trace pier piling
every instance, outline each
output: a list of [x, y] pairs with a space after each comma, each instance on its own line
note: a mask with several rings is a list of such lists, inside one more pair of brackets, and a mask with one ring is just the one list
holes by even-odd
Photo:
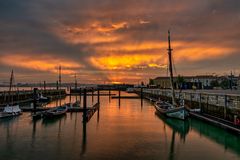
[[86, 122], [87, 121], [86, 117], [87, 118], [86, 116], [87, 112], [87, 96], [86, 89], [84, 89], [83, 103], [83, 122]]
[[99, 88], [97, 91], [97, 101], [99, 105], [100, 103], [100, 97]]
[[37, 95], [37, 90], [39, 89], [35, 88], [34, 87], [33, 98], [33, 104], [34, 114], [36, 114], [36, 110], [37, 106], [36, 108]]
[[118, 92], [120, 93], [118, 93], [119, 101], [119, 108], [120, 106], [121, 95], [121, 91], [120, 88]]
[[92, 88], [92, 104], [94, 100], [94, 88]]

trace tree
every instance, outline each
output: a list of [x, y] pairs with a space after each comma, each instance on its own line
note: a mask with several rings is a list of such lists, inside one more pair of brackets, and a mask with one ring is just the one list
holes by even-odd
[[213, 87], [219, 87], [220, 85], [218, 81], [219, 80], [214, 80], [210, 82], [210, 86]]
[[225, 80], [222, 80], [220, 84], [221, 88], [226, 89], [228, 89], [230, 84], [229, 80], [227, 79], [223, 79]]
[[179, 75], [178, 76], [176, 81], [178, 88], [182, 89], [183, 85], [185, 82], [185, 80], [183, 76]]
[[154, 85], [154, 80], [153, 79], [149, 79], [149, 85]]

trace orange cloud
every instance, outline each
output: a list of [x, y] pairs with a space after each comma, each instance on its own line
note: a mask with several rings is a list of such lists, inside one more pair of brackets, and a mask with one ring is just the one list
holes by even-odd
[[174, 59], [178, 62], [180, 62], [186, 60], [193, 61], [197, 61], [206, 59], [214, 59], [222, 56], [226, 56], [230, 54], [235, 51], [237, 50], [233, 48], [222, 47], [220, 46], [213, 47], [211, 44], [195, 43], [179, 42], [177, 42], [173, 44], [174, 49], [173, 51]]
[[166, 66], [158, 62], [162, 62], [164, 60], [162, 56], [163, 55], [155, 55], [147, 54], [149, 55], [143, 54], [133, 54], [131, 55], [115, 55], [99, 57], [92, 57], [90, 58], [90, 62], [97, 67], [103, 69], [113, 70], [122, 69], [141, 68], [147, 68], [145, 67], [156, 68], [166, 68]]
[[121, 37], [123, 36], [114, 34], [113, 31], [124, 28], [128, 28], [128, 23], [126, 22], [112, 23], [104, 23], [100, 22], [96, 21], [98, 22], [93, 22], [93, 23], [86, 26], [75, 26], [77, 25], [71, 26], [67, 26], [62, 24], [58, 24], [59, 27], [55, 28], [52, 28], [52, 32], [53, 32], [59, 37], [70, 43], [76, 44], [81, 43], [86, 43], [93, 44], [98, 43], [115, 42], [121, 39]]
[[128, 23], [127, 22], [111, 23], [107, 24], [103, 24], [99, 22], [95, 22], [95, 23], [91, 25], [91, 29], [92, 29], [99, 32], [111, 32], [122, 28], [126, 28], [128, 27]]
[[1, 56], [0, 61], [2, 63], [11, 66], [21, 67], [24, 68], [31, 69], [39, 71], [45, 71], [54, 73], [58, 73], [58, 68], [60, 64], [62, 67], [62, 73], [65, 74], [72, 74], [76, 72], [72, 69], [75, 68], [83, 67], [83, 66], [77, 63], [72, 61], [64, 60], [57, 58], [48, 56], [44, 56], [44, 58], [38, 57], [34, 57], [26, 55], [10, 54], [12, 55], [9, 55]]
[[109, 46], [103, 46], [97, 47], [98, 50], [103, 51], [137, 51], [148, 50], [159, 49], [157, 50], [163, 49], [161, 50], [165, 49], [165, 43], [161, 42], [152, 42], [148, 41], [150, 42], [134, 43], [128, 44], [130, 43], [124, 44], [112, 44]]

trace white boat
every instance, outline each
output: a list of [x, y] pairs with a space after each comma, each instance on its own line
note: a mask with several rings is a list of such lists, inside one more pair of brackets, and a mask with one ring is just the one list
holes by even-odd
[[170, 31], [168, 31], [168, 53], [169, 63], [170, 81], [172, 93], [172, 103], [167, 102], [159, 100], [155, 102], [155, 107], [157, 112], [164, 115], [168, 117], [176, 118], [179, 119], [184, 120], [187, 118], [188, 114], [187, 110], [185, 108], [184, 101], [183, 99], [181, 104], [177, 104], [175, 100], [175, 93], [173, 83], [173, 77], [172, 60], [172, 52], [170, 40]]
[[8, 106], [7, 104], [6, 108], [5, 106], [3, 112], [0, 112], [0, 118], [12, 117], [17, 116], [22, 114], [22, 111], [19, 107], [19, 105], [12, 106]]
[[167, 102], [162, 101], [158, 101], [154, 103], [156, 110], [156, 111], [168, 117], [176, 118], [178, 119], [185, 120], [187, 118], [188, 114], [187, 110], [186, 110], [184, 105], [181, 105], [177, 107], [175, 107], [171, 104]]
[[[16, 116], [21, 115], [22, 112], [20, 108], [19, 109], [19, 105], [13, 105], [13, 98], [12, 96], [12, 101], [11, 103], [12, 105], [7, 104], [7, 105], [1, 113], [0, 111], [0, 118], [11, 117], [12, 117]], [[14, 78], [13, 74], [13, 70], [12, 69], [10, 81], [9, 92], [9, 99], [12, 95], [11, 94], [13, 83]]]

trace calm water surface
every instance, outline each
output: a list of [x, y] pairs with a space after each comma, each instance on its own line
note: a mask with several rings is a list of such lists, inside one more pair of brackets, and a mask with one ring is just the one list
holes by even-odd
[[[90, 159], [146, 159], [179, 160], [202, 159], [235, 160], [240, 159], [240, 137], [229, 133], [221, 129], [194, 119], [184, 122], [176, 120], [168, 119], [156, 115], [153, 105], [144, 100], [141, 106], [141, 101], [136, 99], [127, 99], [121, 100], [120, 107], [118, 99], [111, 99], [109, 102], [109, 97], [101, 97], [101, 107], [99, 111], [95, 113], [91, 120], [86, 124], [82, 124], [82, 113], [67, 113], [67, 115], [60, 118], [49, 121], [44, 120], [32, 121], [29, 113], [25, 113], [21, 116], [13, 119], [5, 119], [0, 120], [0, 160], [67, 160]], [[88, 107], [95, 103], [96, 96], [92, 102], [92, 97], [88, 97]], [[63, 102], [70, 102], [68, 96]], [[71, 96], [72, 101], [76, 100]]]

